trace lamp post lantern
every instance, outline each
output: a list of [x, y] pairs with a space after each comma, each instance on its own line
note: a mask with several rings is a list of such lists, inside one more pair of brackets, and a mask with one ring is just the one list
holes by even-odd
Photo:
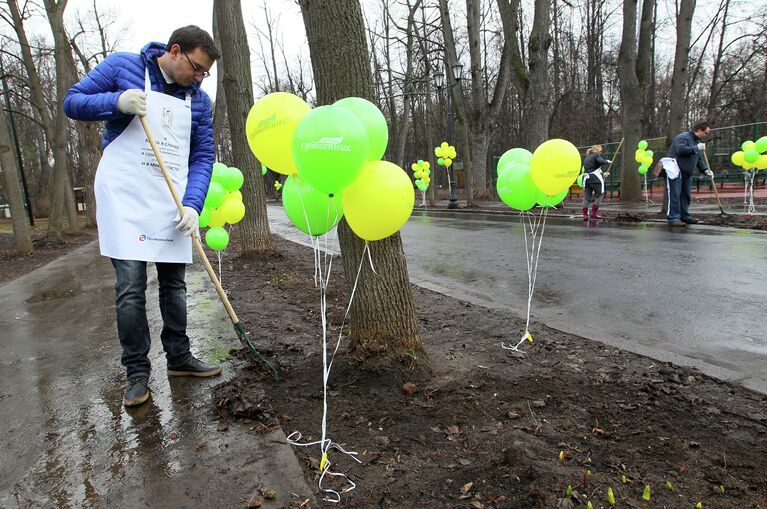
[[[440, 71], [435, 72], [433, 76], [435, 87], [441, 92], [444, 88], [446, 92], [448, 139], [449, 143], [453, 144], [453, 117], [451, 99], [451, 88], [460, 83], [462, 75], [463, 64], [457, 62], [450, 65], [450, 75], [447, 79], [446, 85], [446, 77], [444, 72]], [[454, 177], [453, 165], [448, 168], [448, 176], [450, 197], [448, 207], [450, 209], [457, 208], [457, 186]]]

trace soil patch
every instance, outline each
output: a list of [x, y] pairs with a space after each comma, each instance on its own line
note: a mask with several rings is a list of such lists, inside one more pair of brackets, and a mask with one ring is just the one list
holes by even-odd
[[29, 255], [20, 255], [16, 253], [13, 234], [6, 232], [0, 232], [0, 264], [2, 268], [0, 272], [0, 285], [24, 275], [68, 253], [78, 247], [88, 243], [97, 238], [98, 234], [96, 229], [81, 229], [79, 233], [65, 232], [63, 243], [57, 243], [49, 240], [44, 232], [32, 233], [35, 252]]
[[[536, 343], [524, 345], [525, 355], [501, 349], [501, 343], [516, 343], [524, 326], [519, 317], [474, 305], [413, 286], [424, 345], [434, 372], [428, 377], [384, 370], [366, 371], [344, 353], [344, 342], [332, 368], [329, 391], [328, 438], [359, 454], [360, 466], [339, 452], [331, 451], [332, 470], [344, 472], [358, 484], [338, 505], [357, 508], [404, 507], [433, 508], [544, 508], [609, 507], [607, 491], [611, 487], [618, 507], [693, 508], [699, 500], [704, 508], [767, 508], [767, 397], [708, 377], [698, 371], [667, 364], [535, 324], [530, 327]], [[304, 441], [319, 441], [322, 412], [322, 370], [319, 292], [315, 288], [312, 250], [275, 237], [275, 252], [244, 260], [234, 254], [224, 259], [224, 280], [236, 311], [264, 354], [284, 366], [281, 382], [275, 382], [268, 371], [241, 350], [233, 352], [240, 376], [216, 389], [221, 429], [233, 418], [258, 423], [252, 429], [270, 429], [277, 419], [287, 434], [300, 430]], [[335, 261], [327, 300], [331, 338], [336, 338], [348, 297], [340, 262]], [[294, 447], [309, 483], [316, 486], [319, 469], [319, 447]], [[650, 487], [650, 501], [642, 500], [646, 485]]]

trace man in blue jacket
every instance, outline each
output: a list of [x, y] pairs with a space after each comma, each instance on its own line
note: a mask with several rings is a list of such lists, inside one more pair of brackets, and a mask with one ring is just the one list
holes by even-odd
[[692, 178], [696, 169], [710, 176], [712, 171], [707, 167], [704, 157], [705, 145], [702, 141], [710, 132], [710, 125], [706, 122], [698, 122], [691, 129], [676, 136], [670, 145], [668, 157], [674, 159], [679, 170], [679, 174], [672, 179], [667, 172], [666, 179], [668, 199], [667, 218], [669, 225], [682, 227], [697, 222], [689, 213], [688, 209], [691, 201], [692, 189]]
[[[97, 218], [101, 254], [110, 258], [116, 272], [116, 309], [118, 334], [122, 349], [121, 361], [127, 372], [128, 381], [123, 400], [125, 406], [138, 406], [149, 398], [148, 382], [151, 368], [148, 356], [151, 343], [146, 311], [147, 262], [155, 262], [158, 276], [160, 310], [164, 322], [161, 338], [167, 361], [168, 375], [204, 377], [220, 375], [221, 367], [207, 365], [191, 355], [187, 328], [185, 266], [192, 261], [191, 234], [197, 230], [199, 217], [210, 181], [214, 154], [211, 101], [199, 86], [220, 54], [209, 34], [195, 25], [174, 30], [167, 45], [154, 42], [147, 44], [139, 54], [112, 53], [69, 91], [63, 105], [65, 113], [75, 120], [104, 121], [103, 154], [99, 164], [94, 185], [97, 204]], [[140, 122], [139, 115], [147, 121], [159, 147], [176, 190], [183, 194], [183, 215], [179, 215]]]

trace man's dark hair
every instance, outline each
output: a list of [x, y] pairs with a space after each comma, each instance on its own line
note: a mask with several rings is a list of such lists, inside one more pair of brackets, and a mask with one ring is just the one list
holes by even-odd
[[214, 61], [220, 58], [220, 52], [211, 36], [204, 30], [195, 25], [189, 25], [175, 30], [171, 35], [166, 47], [170, 49], [174, 44], [178, 44], [183, 52], [191, 51], [199, 47]]
[[705, 121], [699, 121], [692, 126], [692, 131], [695, 132], [700, 131], [704, 131], [709, 128], [711, 127], [709, 123]]

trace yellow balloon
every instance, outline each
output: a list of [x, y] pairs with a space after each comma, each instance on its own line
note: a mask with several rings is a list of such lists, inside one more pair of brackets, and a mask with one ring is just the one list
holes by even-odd
[[426, 169], [430, 169], [430, 163], [427, 161], [425, 161], [423, 165], [423, 168]]
[[364, 166], [362, 172], [354, 182], [344, 189], [342, 201], [344, 213], [347, 222], [356, 235], [365, 240], [372, 241], [383, 239], [397, 232], [407, 221], [413, 210], [415, 195], [412, 183], [406, 172], [396, 165], [387, 161], [371, 161]]
[[216, 209], [212, 209], [211, 213], [211, 217], [208, 227], [222, 227], [226, 222], [222, 212], [221, 207]]
[[237, 191], [230, 192], [228, 197], [227, 200], [232, 199], [236, 200], [237, 201], [242, 202], [243, 200], [242, 194], [240, 190], [235, 190]]
[[245, 212], [245, 207], [242, 202], [232, 198], [228, 198], [219, 209], [224, 220], [230, 224], [236, 224], [244, 218]]
[[292, 143], [294, 133], [299, 122], [311, 109], [307, 103], [297, 96], [284, 92], [277, 92], [266, 95], [255, 103], [249, 112], [246, 123], [246, 133], [249, 145], [255, 156], [266, 166], [279, 173], [288, 175], [298, 172], [293, 158]]
[[567, 189], [574, 183], [580, 173], [581, 165], [581, 159], [578, 149], [569, 141], [561, 139], [552, 139], [541, 144], [534, 152], [530, 165], [532, 178], [537, 187], [547, 195], [552, 196], [558, 194]]
[[756, 162], [755, 165], [757, 170], [763, 170], [767, 169], [767, 154], [763, 155], [762, 154]]
[[446, 158], [444, 159], [445, 167], [449, 167], [451, 166], [453, 161], [449, 158]]
[[445, 151], [448, 150], [449, 146], [450, 145], [446, 142], [442, 142], [440, 146], [444, 152]]

